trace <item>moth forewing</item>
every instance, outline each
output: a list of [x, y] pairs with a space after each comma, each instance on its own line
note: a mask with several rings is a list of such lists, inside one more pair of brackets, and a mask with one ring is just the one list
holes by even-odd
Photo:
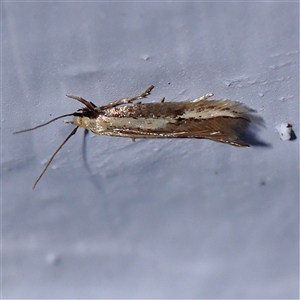
[[19, 133], [37, 129], [46, 125], [58, 119], [68, 116], [73, 116], [75, 120], [66, 122], [71, 123], [76, 126], [73, 130], [52, 155], [33, 187], [34, 188], [46, 171], [55, 156], [72, 135], [74, 135], [79, 127], [89, 130], [100, 135], [106, 135], [122, 137], [128, 137], [134, 140], [136, 138], [191, 138], [208, 139], [237, 146], [250, 146], [241, 137], [255, 118], [262, 120], [261, 118], [256, 116], [254, 110], [238, 102], [227, 100], [208, 100], [214, 94], [208, 94], [191, 101], [175, 102], [165, 102], [165, 98], [162, 98], [160, 102], [150, 103], [133, 102], [147, 97], [155, 86], [151, 85], [144, 92], [137, 96], [124, 98], [115, 101], [98, 107], [91, 102], [79, 97], [71, 95], [65, 95], [70, 98], [76, 100], [86, 106], [73, 113], [60, 116], [45, 123], [32, 128], [16, 132], [14, 133]]
[[135, 138], [205, 138], [238, 146], [249, 146], [239, 138], [250, 124], [254, 111], [240, 103], [227, 100], [205, 100], [212, 95], [210, 94], [192, 101], [178, 102], [148, 103], [143, 103], [114, 107], [98, 111], [92, 117], [80, 116], [76, 116], [74, 120], [75, 125], [92, 131], [97, 134]]

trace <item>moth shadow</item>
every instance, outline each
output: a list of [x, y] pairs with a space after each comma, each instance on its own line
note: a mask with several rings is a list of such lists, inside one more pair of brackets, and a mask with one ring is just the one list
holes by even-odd
[[103, 189], [100, 179], [98, 174], [98, 176], [94, 174], [93, 173], [89, 165], [87, 158], [87, 137], [89, 132], [86, 128], [84, 131], [83, 143], [82, 146], [82, 151], [84, 167], [87, 171], [91, 180], [92, 183], [95, 188], [102, 191], [103, 193]]
[[250, 146], [253, 146], [271, 148], [272, 144], [269, 143], [264, 141], [259, 138], [258, 133], [261, 129], [266, 127], [264, 119], [261, 117], [256, 115], [252, 115], [251, 118], [251, 123], [244, 131], [239, 137], [239, 139]]

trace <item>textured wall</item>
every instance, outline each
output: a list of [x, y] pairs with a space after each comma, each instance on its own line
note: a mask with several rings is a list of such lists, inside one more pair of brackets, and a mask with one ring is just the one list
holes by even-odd
[[[2, 3], [2, 238], [2, 298], [155, 298], [299, 298], [299, 141], [281, 141], [274, 127], [283, 122], [291, 123], [297, 136], [299, 131], [299, 3], [227, 3], [163, 3], [151, 2], [111, 3], [39, 2], [17, 3]], [[152, 83], [156, 87], [147, 101], [157, 101], [163, 97], [176, 101], [192, 99], [213, 91], [216, 97], [240, 101], [255, 109], [265, 120], [266, 126], [258, 136], [272, 147], [237, 148], [204, 140], [136, 140], [88, 135], [85, 162], [82, 147], [83, 135], [81, 131], [66, 144], [34, 191], [30, 189], [49, 157], [71, 130], [72, 126], [59, 121], [38, 130], [13, 136], [11, 132], [36, 125], [58, 115], [73, 112], [82, 106], [63, 95], [70, 93], [84, 97], [99, 105], [141, 92]]]

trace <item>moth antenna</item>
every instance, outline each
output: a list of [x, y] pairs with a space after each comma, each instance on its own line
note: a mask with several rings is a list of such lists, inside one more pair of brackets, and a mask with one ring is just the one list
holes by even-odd
[[41, 173], [35, 182], [32, 188], [33, 189], [35, 189], [36, 186], [42, 177], [53, 160], [56, 155], [64, 145], [70, 138], [70, 137], [74, 135], [79, 127], [77, 125], [67, 137], [60, 145], [52, 155], [46, 165]]
[[14, 132], [13, 134], [17, 134], [25, 132], [34, 130], [47, 125], [61, 118], [62, 118], [70, 116], [74, 116], [74, 113], [70, 114], [68, 114], [62, 115], [53, 119], [52, 119], [49, 121], [45, 123], [39, 125], [32, 128], [27, 129], [19, 131]]

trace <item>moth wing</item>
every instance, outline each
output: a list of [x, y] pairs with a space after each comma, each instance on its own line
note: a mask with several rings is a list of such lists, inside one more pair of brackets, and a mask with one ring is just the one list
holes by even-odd
[[180, 135], [182, 137], [204, 138], [224, 143], [227, 143], [236, 146], [245, 147], [250, 145], [241, 139], [247, 132], [252, 122], [261, 125], [263, 124], [263, 120], [255, 114], [256, 111], [238, 102], [226, 100], [202, 100], [191, 104], [191, 111], [199, 113], [199, 117], [182, 120], [181, 124], [177, 127], [184, 129]]
[[[248, 121], [241, 119], [235, 119], [231, 120], [227, 119], [215, 118], [216, 119], [200, 120], [195, 120], [185, 121], [184, 124], [178, 125], [177, 132], [178, 133], [174, 133], [174, 136], [179, 137], [199, 138], [208, 139], [219, 142], [226, 143], [237, 146], [249, 146], [248, 144], [241, 140], [242, 135], [248, 126]], [[183, 126], [182, 130], [179, 129]]]

